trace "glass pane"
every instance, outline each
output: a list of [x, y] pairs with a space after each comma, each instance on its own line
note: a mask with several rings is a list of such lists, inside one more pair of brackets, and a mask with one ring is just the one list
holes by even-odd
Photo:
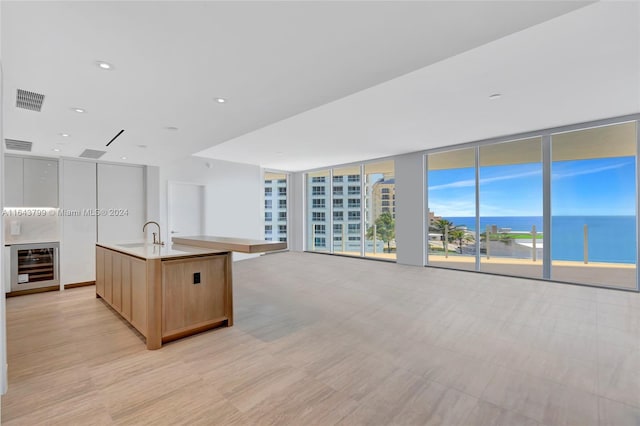
[[361, 256], [361, 187], [360, 166], [347, 167], [349, 168], [334, 169], [331, 188], [333, 196], [333, 248], [335, 253], [357, 256]]
[[331, 221], [329, 216], [330, 212], [330, 193], [331, 187], [330, 174], [327, 169], [326, 171], [307, 173], [307, 246], [307, 250], [311, 251], [330, 252], [329, 242]]
[[385, 162], [365, 164], [365, 198], [366, 202], [365, 211], [365, 256], [386, 259], [396, 259], [395, 220], [395, 161], [385, 161]]
[[265, 206], [264, 239], [272, 241], [287, 241], [287, 175], [283, 173], [264, 172]]
[[635, 122], [552, 135], [552, 280], [630, 288], [636, 288], [636, 130]]
[[433, 154], [428, 154], [427, 163], [429, 221], [427, 263], [432, 266], [439, 266], [458, 269], [475, 270], [475, 194], [475, 148], [470, 148]]
[[543, 274], [542, 233], [543, 229], [542, 208], [542, 168], [541, 137], [523, 140], [480, 146], [480, 233], [481, 245], [480, 270], [486, 272], [529, 277], [542, 278]]

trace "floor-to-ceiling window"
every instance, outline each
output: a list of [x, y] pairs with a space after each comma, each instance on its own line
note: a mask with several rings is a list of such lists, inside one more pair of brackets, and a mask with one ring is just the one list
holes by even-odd
[[287, 175], [284, 173], [264, 172], [264, 209], [265, 213], [264, 236], [266, 240], [285, 242], [288, 240], [288, 219], [287, 182]]
[[479, 146], [479, 166], [480, 254], [480, 271], [538, 278], [543, 278], [543, 199], [542, 150], [541, 137]]
[[306, 249], [310, 251], [331, 252], [330, 240], [331, 236], [330, 228], [332, 221], [330, 216], [331, 212], [330, 204], [331, 200], [331, 189], [330, 174], [329, 170], [308, 173], [306, 179], [306, 197], [307, 227]]
[[365, 256], [388, 260], [396, 260], [395, 221], [395, 160], [358, 164], [306, 173], [306, 250], [352, 256]]
[[364, 175], [365, 183], [364, 187], [365, 245], [365, 256], [388, 259], [396, 259], [395, 218], [395, 161], [383, 161], [385, 162], [369, 163], [364, 166]]
[[551, 178], [552, 244], [551, 249], [552, 259], [551, 278], [555, 280], [630, 288], [636, 288], [636, 196], [636, 130], [636, 122], [619, 124], [552, 135], [551, 147], [552, 155]]
[[475, 148], [469, 148], [432, 154], [427, 157], [428, 170], [427, 183], [428, 215], [427, 219], [428, 231], [427, 239], [428, 265], [468, 270], [476, 270], [475, 240], [476, 195]]
[[427, 237], [427, 265], [595, 285], [637, 289], [637, 130], [636, 120], [563, 132], [556, 131], [540, 132], [541, 136], [496, 143], [480, 143], [471, 147], [427, 154], [427, 198], [429, 231]]
[[334, 169], [331, 186], [333, 201], [332, 199], [333, 237], [333, 252], [347, 255], [360, 256], [362, 244], [361, 237], [361, 226], [362, 222], [361, 213], [361, 177], [360, 166], [352, 166], [350, 167]]

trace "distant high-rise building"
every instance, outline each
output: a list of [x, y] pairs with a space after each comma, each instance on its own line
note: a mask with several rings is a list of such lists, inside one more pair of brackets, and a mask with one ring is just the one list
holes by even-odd
[[334, 175], [332, 179], [328, 176], [309, 176], [308, 208], [311, 213], [309, 219], [311, 226], [311, 248], [320, 250], [329, 249], [328, 241], [330, 233], [328, 228], [331, 221], [329, 216], [331, 211], [329, 203], [332, 198], [333, 206], [333, 237], [334, 251], [359, 251], [361, 238], [361, 180], [359, 174], [349, 174], [347, 175]]
[[384, 178], [373, 183], [371, 193], [371, 223], [374, 223], [377, 218], [383, 213], [389, 213], [395, 221], [395, 178], [384, 179]]
[[264, 200], [265, 204], [264, 231], [265, 240], [287, 242], [287, 180], [285, 174], [271, 173], [265, 173], [264, 180]]

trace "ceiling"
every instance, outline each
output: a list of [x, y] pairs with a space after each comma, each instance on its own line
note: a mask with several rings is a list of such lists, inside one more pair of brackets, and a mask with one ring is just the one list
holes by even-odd
[[[586, 82], [569, 74], [575, 71], [557, 51], [568, 48], [567, 57], [577, 56], [571, 35], [583, 22], [572, 15], [584, 15], [592, 6], [584, 7], [587, 2], [394, 2], [241, 2], [75, 2], [1, 2], [2, 13], [3, 137], [34, 142], [33, 155], [76, 156], [86, 148], [107, 150], [103, 160], [161, 165], [198, 152], [203, 156], [288, 170], [295, 170], [400, 153], [538, 125], [541, 120], [525, 123], [523, 114], [507, 109], [501, 126], [495, 123], [500, 104], [484, 105], [488, 93], [504, 91], [502, 105], [553, 106], [574, 104], [573, 100], [540, 100], [555, 85], [532, 79], [538, 73], [556, 69], [559, 79], [579, 87]], [[620, 50], [626, 50], [627, 65], [634, 62], [628, 38], [630, 17], [624, 12], [590, 23], [615, 34], [593, 31], [586, 41], [594, 44], [598, 56], [603, 45], [615, 40], [604, 59], [620, 66]], [[15, 107], [16, 89], [20, 88], [46, 95], [41, 113]], [[512, 38], [524, 39], [526, 51], [512, 58], [502, 53], [514, 54]], [[552, 63], [533, 63], [524, 60], [545, 54], [547, 49], [553, 49]], [[633, 69], [616, 71], [627, 91]], [[570, 36], [560, 40], [559, 49], [548, 38], [563, 33], [562, 26]], [[613, 112], [633, 110], [624, 99]], [[107, 72], [95, 64], [104, 60], [115, 67]], [[607, 19], [622, 18], [621, 24], [611, 29]], [[122, 128], [125, 132], [108, 147], [104, 147]], [[536, 37], [544, 26], [551, 28], [542, 39]], [[71, 110], [75, 107], [87, 109], [83, 115]], [[470, 110], [476, 112], [472, 122], [468, 122]], [[567, 24], [551, 25], [557, 20], [567, 20]]]

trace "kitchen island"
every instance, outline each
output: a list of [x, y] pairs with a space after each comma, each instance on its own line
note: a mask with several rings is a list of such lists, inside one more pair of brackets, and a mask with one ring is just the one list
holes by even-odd
[[174, 244], [167, 246], [140, 243], [126, 244], [109, 244], [97, 243], [96, 248], [96, 297], [100, 297], [145, 337], [147, 349], [159, 349], [163, 343], [216, 327], [233, 325], [232, 279], [232, 264], [230, 251], [208, 249]]
[[166, 342], [217, 327], [233, 326], [232, 252], [257, 253], [287, 249], [287, 243], [211, 236], [173, 237], [173, 243], [167, 246], [155, 244], [136, 243], [96, 244], [96, 297], [101, 298], [145, 337], [147, 349], [158, 349]]

